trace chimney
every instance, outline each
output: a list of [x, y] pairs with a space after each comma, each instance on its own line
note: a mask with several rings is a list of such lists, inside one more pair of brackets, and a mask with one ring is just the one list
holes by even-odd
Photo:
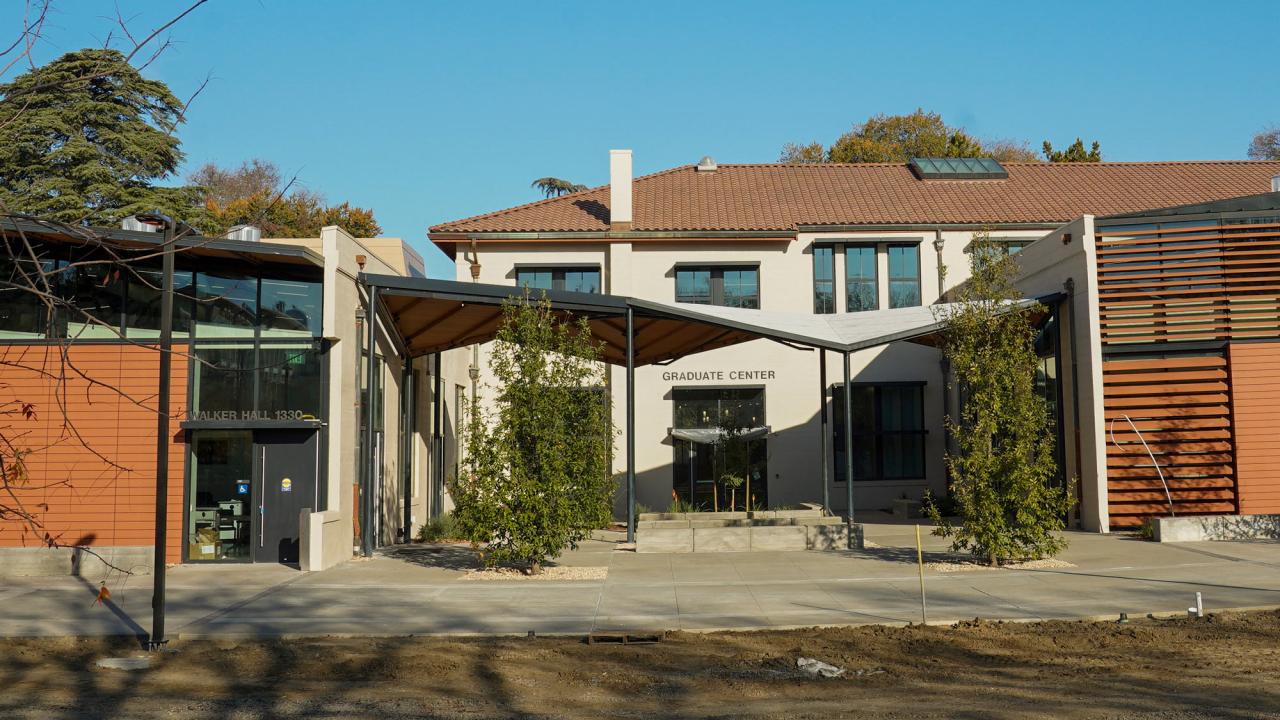
[[1280, 174], [1271, 177], [1271, 192], [1280, 192]]
[[626, 232], [631, 230], [633, 216], [632, 209], [632, 151], [612, 149], [610, 155], [610, 230], [618, 232]]

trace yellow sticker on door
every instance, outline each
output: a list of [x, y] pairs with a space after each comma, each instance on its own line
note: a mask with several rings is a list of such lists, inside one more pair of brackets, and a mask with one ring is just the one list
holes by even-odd
[[292, 491], [292, 482], [290, 478], [286, 477], [281, 480], [281, 493], [288, 493]]

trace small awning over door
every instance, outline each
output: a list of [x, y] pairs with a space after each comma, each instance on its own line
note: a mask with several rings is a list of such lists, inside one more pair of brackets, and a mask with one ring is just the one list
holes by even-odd
[[[714, 444], [726, 435], [725, 431], [720, 428], [674, 428], [669, 431], [672, 438], [684, 440], [700, 444]], [[737, 437], [746, 440], [766, 437], [771, 431], [767, 425], [743, 430]]]

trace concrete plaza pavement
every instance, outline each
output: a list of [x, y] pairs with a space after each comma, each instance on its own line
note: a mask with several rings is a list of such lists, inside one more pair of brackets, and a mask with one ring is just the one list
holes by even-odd
[[[168, 637], [235, 636], [464, 634], [584, 634], [594, 631], [753, 629], [803, 626], [918, 622], [921, 618], [913, 526], [874, 521], [866, 525], [866, 539], [877, 546], [862, 551], [693, 554], [640, 554], [620, 549], [617, 541], [592, 540], [557, 561], [563, 565], [609, 568], [604, 581], [464, 580], [474, 562], [468, 549], [455, 546], [396, 546], [373, 558], [348, 562], [322, 572], [304, 573], [282, 566], [180, 566], [168, 571]], [[925, 570], [929, 622], [971, 619], [1036, 620], [1184, 611], [1201, 591], [1206, 609], [1280, 606], [1280, 544], [1273, 541], [1158, 544], [1123, 536], [1069, 533], [1070, 547], [1059, 557], [1075, 567], [1036, 569], [981, 569], [947, 573]], [[19, 578], [0, 580], [0, 636], [143, 635], [151, 623], [151, 577], [108, 578], [113, 600], [106, 606], [94, 604], [100, 578]], [[926, 561], [942, 559], [945, 541], [926, 535]]]

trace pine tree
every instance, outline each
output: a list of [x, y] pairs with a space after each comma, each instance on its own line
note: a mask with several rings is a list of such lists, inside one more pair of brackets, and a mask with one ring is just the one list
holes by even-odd
[[456, 504], [454, 516], [463, 535], [474, 542], [488, 544], [483, 557], [487, 565], [517, 565], [538, 573], [543, 562], [586, 538], [591, 530], [609, 523], [615, 483], [610, 473], [611, 426], [609, 397], [605, 389], [600, 345], [592, 338], [586, 321], [559, 318], [546, 300], [531, 299], [528, 295], [505, 304], [503, 323], [492, 347], [489, 366], [496, 381], [492, 406], [472, 401], [465, 433], [467, 450], [463, 474], [449, 489]]
[[995, 566], [1001, 561], [1052, 556], [1067, 545], [1060, 532], [1073, 501], [1070, 484], [1056, 484], [1055, 442], [1046, 401], [1036, 390], [1034, 379], [1039, 360], [1033, 344], [1037, 333], [1030, 316], [1045, 310], [1040, 305], [1023, 311], [1009, 311], [1010, 304], [1023, 298], [1014, 284], [1018, 269], [1017, 261], [984, 233], [978, 233], [970, 245], [971, 278], [957, 289], [957, 304], [938, 313], [945, 326], [943, 350], [962, 399], [957, 418], [946, 418], [947, 429], [955, 441], [956, 449], [946, 457], [959, 525], [952, 525], [933, 502], [927, 503], [929, 514], [938, 527], [934, 534], [952, 538], [952, 550], [967, 551]]
[[69, 53], [0, 86], [0, 212], [29, 214], [71, 223], [111, 224], [133, 213], [159, 210], [197, 226], [205, 216], [195, 188], [158, 187], [152, 183], [170, 178], [183, 158], [174, 131], [182, 118], [182, 104], [164, 83], [144, 78], [118, 51], [110, 49], [85, 49]]

